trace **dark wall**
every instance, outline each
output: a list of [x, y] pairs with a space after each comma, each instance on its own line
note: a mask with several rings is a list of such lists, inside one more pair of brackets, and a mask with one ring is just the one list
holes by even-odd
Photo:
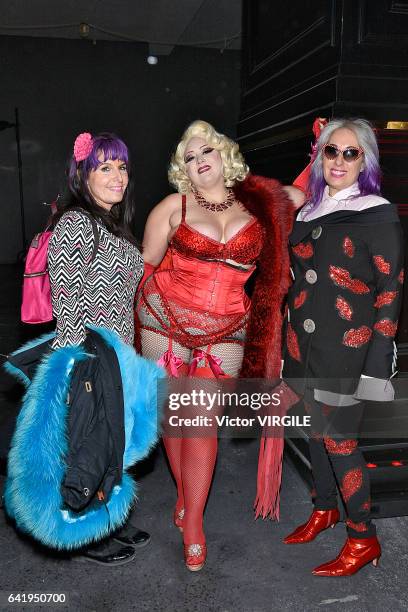
[[[170, 191], [167, 181], [167, 166], [170, 154], [187, 124], [197, 118], [208, 120], [222, 131], [234, 137], [238, 118], [240, 90], [240, 52], [177, 47], [170, 56], [162, 56], [155, 67], [146, 63], [147, 46], [142, 44], [80, 41], [14, 37], [0, 38], [0, 71], [1, 85], [0, 120], [14, 122], [14, 106], [20, 110], [26, 226], [28, 238], [41, 229], [47, 215], [47, 210], [40, 202], [51, 201], [63, 186], [65, 162], [72, 148], [75, 136], [80, 132], [115, 131], [126, 141], [132, 151], [138, 212], [137, 235], [141, 236], [146, 215], [153, 205]], [[12, 262], [22, 247], [20, 223], [18, 181], [14, 132], [10, 129], [0, 132], [1, 223], [0, 228], [0, 263]]]
[[298, 0], [279, 4], [263, 0], [245, 0], [243, 25], [244, 35], [242, 107], [239, 125], [239, 140], [249, 162], [257, 171], [269, 175], [274, 174], [285, 180], [290, 180], [304, 167], [310, 145], [312, 124], [315, 117], [352, 116], [363, 116], [373, 121], [379, 126], [385, 126], [388, 121], [408, 121], [408, 0], [316, 0], [309, 2]]

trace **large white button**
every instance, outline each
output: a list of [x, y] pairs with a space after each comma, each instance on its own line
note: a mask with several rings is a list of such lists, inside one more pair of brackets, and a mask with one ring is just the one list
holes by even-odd
[[306, 319], [303, 324], [304, 330], [308, 333], [313, 333], [315, 330], [315, 324], [313, 320], [311, 319]]
[[312, 231], [312, 238], [316, 240], [317, 239], [321, 236], [322, 231], [322, 227], [320, 226], [316, 226]]
[[311, 269], [308, 269], [305, 275], [306, 280], [309, 284], [313, 284], [316, 283], [317, 279], [317, 274], [315, 270]]

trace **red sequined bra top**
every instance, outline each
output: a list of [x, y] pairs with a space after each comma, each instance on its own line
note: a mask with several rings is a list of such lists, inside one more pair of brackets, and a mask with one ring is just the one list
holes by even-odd
[[182, 195], [182, 220], [170, 243], [179, 253], [189, 257], [207, 260], [232, 260], [240, 264], [247, 265], [254, 264], [258, 257], [261, 251], [263, 243], [263, 230], [257, 219], [252, 219], [247, 223], [230, 239], [225, 244], [209, 237], [188, 225], [185, 220], [186, 212], [186, 196]]

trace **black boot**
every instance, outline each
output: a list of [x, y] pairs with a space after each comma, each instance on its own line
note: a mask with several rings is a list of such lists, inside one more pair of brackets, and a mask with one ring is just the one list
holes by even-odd
[[110, 540], [104, 540], [101, 542], [87, 547], [80, 555], [73, 557], [73, 559], [80, 561], [88, 561], [109, 567], [123, 565], [132, 561], [135, 557], [136, 553], [133, 547], [120, 545]]
[[115, 533], [113, 537], [116, 542], [135, 548], [141, 548], [145, 546], [149, 543], [151, 538], [149, 533], [141, 530], [129, 523], [130, 524], [125, 525], [122, 529]]

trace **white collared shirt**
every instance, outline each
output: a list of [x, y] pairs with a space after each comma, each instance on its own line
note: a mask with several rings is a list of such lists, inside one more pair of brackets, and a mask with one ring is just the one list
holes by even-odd
[[305, 205], [300, 211], [297, 216], [297, 221], [309, 221], [334, 212], [345, 210], [359, 211], [390, 202], [383, 197], [371, 194], [364, 196], [359, 196], [360, 192], [357, 181], [350, 186], [338, 192], [332, 196], [329, 195], [329, 186], [326, 185], [321, 202], [315, 209], [311, 210], [312, 206], [310, 203]]

